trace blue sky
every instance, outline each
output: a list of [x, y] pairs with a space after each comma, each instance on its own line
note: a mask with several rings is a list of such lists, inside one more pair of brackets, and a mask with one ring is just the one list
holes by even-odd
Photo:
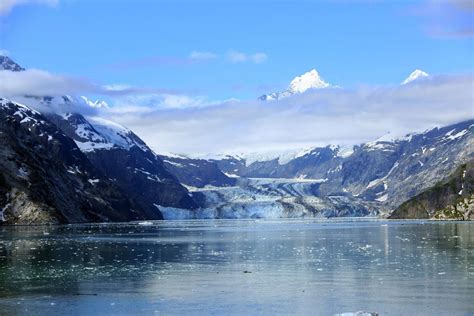
[[[221, 100], [229, 98], [251, 99], [263, 93], [283, 90], [292, 78], [315, 67], [327, 82], [350, 88], [363, 84], [375, 85], [398, 84], [416, 67], [433, 74], [450, 73], [468, 73], [474, 70], [474, 52], [472, 34], [465, 35], [462, 31], [472, 32], [472, 12], [441, 1], [193, 1], [142, 1], [70, 0], [66, 1], [36, 0], [47, 5], [29, 4], [15, 6], [1, 17], [0, 32], [0, 48], [8, 50], [13, 58], [25, 67], [43, 69], [55, 73], [85, 77], [101, 84], [125, 84], [175, 90], [187, 94], [207, 96], [210, 100]], [[231, 50], [245, 54], [246, 61], [236, 62], [228, 59]], [[199, 60], [189, 59], [192, 51], [208, 54]], [[258, 53], [262, 57], [257, 61], [251, 57]]]
[[[172, 152], [201, 156], [226, 153], [284, 151], [333, 144], [348, 146], [374, 140], [382, 136], [392, 138], [474, 118], [474, 54], [474, 2], [470, 0], [435, 0], [405, 1], [359, 0], [283, 1], [258, 0], [230, 1], [59, 0], [0, 0], [0, 48], [28, 70], [21, 72], [0, 71], [0, 95], [45, 111], [65, 111], [63, 106], [46, 108], [23, 95], [82, 95], [107, 101], [110, 106], [99, 108], [78, 102], [75, 110], [87, 116], [98, 116], [128, 126], [158, 153]], [[283, 91], [293, 78], [316, 68], [324, 80], [340, 87], [336, 89], [316, 89], [276, 101], [263, 102], [255, 100], [260, 94]], [[422, 69], [432, 75], [405, 85], [399, 84], [415, 69]]]

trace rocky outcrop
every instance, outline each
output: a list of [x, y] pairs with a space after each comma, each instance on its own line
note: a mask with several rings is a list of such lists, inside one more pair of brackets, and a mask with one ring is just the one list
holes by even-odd
[[389, 218], [394, 219], [440, 219], [447, 220], [451, 219], [462, 220], [467, 220], [474, 219], [474, 160], [462, 165], [450, 176], [439, 182], [435, 185], [403, 203], [391, 214]]

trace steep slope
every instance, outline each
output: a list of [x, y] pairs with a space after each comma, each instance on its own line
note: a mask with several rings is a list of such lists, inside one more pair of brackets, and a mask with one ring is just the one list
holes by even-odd
[[160, 156], [164, 163], [165, 168], [179, 180], [183, 184], [192, 187], [201, 188], [207, 186], [213, 186], [222, 187], [235, 185], [235, 179], [231, 178], [224, 174], [214, 162], [202, 159], [194, 159], [185, 157], [169, 156]]
[[48, 119], [61, 129], [68, 137], [72, 138], [81, 150], [98, 170], [102, 172], [139, 204], [143, 208], [157, 211], [161, 206], [193, 209], [198, 207], [186, 190], [173, 175], [166, 170], [162, 160], [136, 135], [129, 130], [115, 123], [100, 118], [87, 118], [77, 113], [66, 113], [62, 115], [54, 114], [47, 114]]
[[24, 71], [25, 69], [19, 65], [10, 58], [7, 56], [0, 55], [0, 70], [15, 71]]
[[403, 203], [391, 214], [389, 218], [394, 219], [424, 219], [428, 218], [441, 219], [452, 219], [463, 220], [474, 219], [474, 160], [462, 165], [451, 175], [430, 188]]
[[0, 196], [1, 216], [3, 221], [11, 224], [66, 223], [104, 221], [125, 221], [148, 218], [160, 218], [159, 212], [149, 213], [130, 199], [112, 182], [94, 167], [80, 151], [72, 139], [66, 136], [37, 111], [5, 99], [0, 99]]

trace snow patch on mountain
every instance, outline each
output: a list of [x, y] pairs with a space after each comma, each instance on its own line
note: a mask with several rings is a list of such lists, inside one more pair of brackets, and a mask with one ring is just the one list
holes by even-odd
[[[134, 135], [129, 129], [117, 123], [98, 117], [89, 117], [87, 118], [94, 128], [102, 137], [106, 139], [108, 145], [103, 147], [104, 148], [121, 147], [119, 148], [129, 149], [134, 146], [136, 146], [144, 151], [149, 151], [148, 147], [136, 137]], [[90, 147], [91, 150], [98, 149], [97, 147]]]

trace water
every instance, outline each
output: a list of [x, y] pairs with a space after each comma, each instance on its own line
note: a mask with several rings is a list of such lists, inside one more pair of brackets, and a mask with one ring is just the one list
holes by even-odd
[[343, 312], [370, 311], [385, 315], [474, 315], [474, 224], [465, 222], [347, 220], [237, 220], [150, 222], [129, 224], [5, 227], [0, 227], [0, 314], [90, 314], [253, 314], [297, 314], [330, 315]]

